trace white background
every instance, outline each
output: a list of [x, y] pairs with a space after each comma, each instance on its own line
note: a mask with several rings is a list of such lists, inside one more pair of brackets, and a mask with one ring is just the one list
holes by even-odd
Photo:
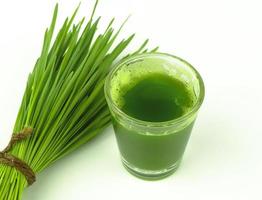
[[[150, 182], [137, 179], [126, 172], [121, 163], [113, 131], [110, 127], [101, 135], [74, 153], [58, 162], [37, 177], [37, 182], [25, 192], [23, 200], [75, 200], [122, 199], [129, 200], [139, 199], [190, 200], [194, 199], [209, 200], [224, 200], [243, 199], [261, 200], [262, 170], [262, 117], [262, 7], [261, 0], [163, 0], [100, 0], [97, 16], [102, 14], [104, 22], [108, 22], [111, 17], [115, 16], [117, 20], [116, 28], [129, 14], [133, 14], [121, 36], [125, 37], [129, 34], [135, 32], [137, 36], [131, 48], [136, 47], [143, 39], [151, 38], [151, 46], [160, 45], [160, 50], [182, 57], [195, 66], [202, 75], [206, 86], [206, 98], [201, 110], [180, 169], [172, 176], [160, 181]], [[32, 1], [26, 0], [6, 1], [0, 0], [0, 7], [0, 147], [3, 148], [8, 142], [20, 103], [28, 74], [31, 70], [40, 52], [44, 30], [49, 24], [55, 1]], [[65, 1], [61, 0], [58, 24], [61, 25], [65, 17], [71, 14], [79, 1], [69, 0]], [[83, 2], [78, 16], [89, 16], [94, 1], [89, 0]]]

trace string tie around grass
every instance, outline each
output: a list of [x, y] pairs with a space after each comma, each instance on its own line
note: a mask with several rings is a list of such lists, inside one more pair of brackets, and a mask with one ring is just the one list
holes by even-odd
[[34, 172], [29, 165], [22, 160], [15, 156], [10, 153], [10, 152], [14, 146], [15, 145], [19, 142], [20, 142], [26, 139], [32, 135], [33, 131], [33, 129], [28, 127], [29, 128], [24, 128], [21, 132], [14, 134], [13, 135], [7, 147], [2, 151], [0, 151], [0, 164], [3, 164], [8, 166], [13, 167], [25, 176], [26, 179], [29, 186], [33, 184], [36, 180], [36, 176]]

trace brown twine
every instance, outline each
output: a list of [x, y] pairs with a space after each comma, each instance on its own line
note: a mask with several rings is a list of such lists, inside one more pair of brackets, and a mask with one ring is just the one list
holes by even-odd
[[33, 133], [33, 129], [31, 128], [25, 128], [20, 132], [16, 134], [13, 135], [8, 145], [4, 150], [0, 152], [0, 164], [3, 164], [15, 168], [24, 175], [27, 181], [29, 186], [33, 184], [36, 180], [36, 178], [35, 174], [31, 168], [23, 161], [15, 156], [8, 153], [13, 147], [15, 144], [28, 138]]

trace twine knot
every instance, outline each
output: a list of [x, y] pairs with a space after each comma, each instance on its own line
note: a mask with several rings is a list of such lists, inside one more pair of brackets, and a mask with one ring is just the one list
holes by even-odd
[[27, 181], [29, 186], [33, 184], [36, 180], [36, 176], [34, 172], [28, 164], [23, 161], [15, 156], [9, 153], [13, 146], [19, 142], [24, 140], [31, 136], [33, 132], [33, 129], [31, 128], [24, 128], [22, 131], [16, 134], [13, 134], [13, 135], [7, 147], [2, 151], [0, 151], [0, 164], [3, 164], [15, 168], [24, 175]]

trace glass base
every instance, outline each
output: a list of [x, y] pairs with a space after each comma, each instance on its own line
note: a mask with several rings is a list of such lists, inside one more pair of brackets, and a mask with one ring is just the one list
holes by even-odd
[[146, 170], [138, 168], [128, 162], [123, 158], [122, 157], [122, 162], [124, 166], [127, 170], [128, 172], [137, 177], [141, 179], [148, 180], [159, 180], [167, 177], [173, 174], [178, 168], [181, 160], [179, 160], [173, 165], [172, 166], [165, 169], [159, 170]]

